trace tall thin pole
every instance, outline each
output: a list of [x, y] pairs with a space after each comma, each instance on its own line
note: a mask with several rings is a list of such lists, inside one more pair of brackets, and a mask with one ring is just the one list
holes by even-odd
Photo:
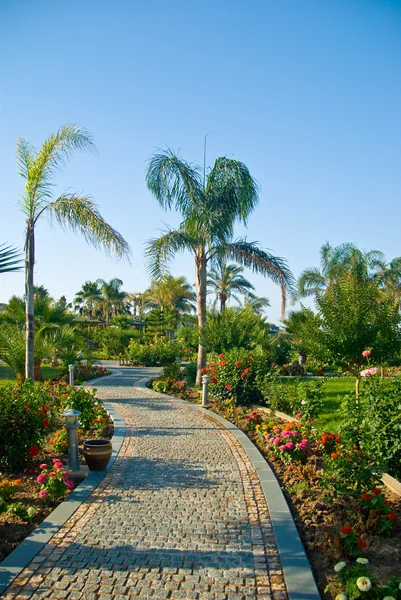
[[204, 156], [203, 175], [203, 183], [204, 191], [206, 188], [206, 150], [207, 136], [216, 132], [214, 131], [210, 132], [209, 132], [205, 135], [204, 142]]

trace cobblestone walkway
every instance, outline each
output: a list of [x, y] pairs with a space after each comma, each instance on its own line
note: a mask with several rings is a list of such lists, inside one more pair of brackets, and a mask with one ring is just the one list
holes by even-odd
[[114, 406], [125, 417], [127, 434], [119, 455], [104, 480], [6, 591], [2, 597], [9, 600], [49, 598], [75, 600], [121, 600], [132, 597], [162, 599], [237, 600], [254, 599], [285, 600], [287, 596], [266, 503], [253, 465], [236, 439], [215, 420], [186, 405], [135, 385], [144, 374], [144, 370], [124, 369], [121, 374], [96, 382], [99, 396]]

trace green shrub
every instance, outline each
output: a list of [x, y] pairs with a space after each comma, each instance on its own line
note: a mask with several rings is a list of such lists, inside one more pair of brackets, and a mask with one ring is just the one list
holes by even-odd
[[324, 380], [319, 380], [307, 381], [296, 379], [294, 381], [283, 383], [273, 375], [269, 374], [263, 378], [260, 384], [260, 389], [263, 397], [271, 410], [283, 412], [293, 416], [299, 413], [306, 419], [318, 417], [323, 408], [323, 392]]
[[53, 401], [48, 389], [44, 386], [34, 386], [28, 381], [21, 386], [10, 385], [0, 386], [0, 470], [10, 472], [22, 469], [30, 459], [38, 454], [42, 448], [47, 430], [54, 424], [55, 415], [51, 408]]
[[151, 366], [164, 366], [175, 362], [177, 356], [181, 356], [181, 347], [179, 343], [175, 341], [166, 341], [159, 338], [155, 338], [154, 341], [148, 344], [142, 344], [134, 340], [130, 341], [128, 352], [130, 359], [134, 365]]
[[72, 387], [64, 382], [60, 381], [51, 383], [45, 382], [42, 387], [48, 389], [52, 396], [59, 415], [67, 409], [74, 409], [80, 411], [79, 421], [81, 426], [84, 430], [89, 430], [98, 428], [96, 423], [99, 423], [99, 429], [103, 427], [107, 413], [102, 406], [102, 401], [95, 396], [95, 390], [88, 390], [82, 387]]
[[236, 349], [220, 355], [217, 363], [210, 363], [209, 367], [202, 371], [211, 375], [210, 386], [210, 394], [219, 403], [224, 401], [229, 398], [233, 398], [235, 404], [245, 404], [256, 403], [260, 401], [262, 396], [258, 384], [264, 377], [271, 367], [268, 363], [266, 357], [262, 355], [258, 355], [246, 350]]

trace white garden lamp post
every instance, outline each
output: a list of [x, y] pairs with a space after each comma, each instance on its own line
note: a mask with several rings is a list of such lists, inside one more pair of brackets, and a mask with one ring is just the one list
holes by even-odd
[[77, 429], [79, 424], [78, 419], [82, 412], [74, 409], [69, 409], [62, 413], [62, 415], [65, 419], [65, 426], [67, 430], [68, 434], [68, 447], [69, 469], [72, 471], [79, 471], [80, 467], [78, 457], [78, 438]]
[[75, 366], [74, 364], [70, 364], [68, 365], [69, 375], [69, 384], [70, 386], [74, 386], [74, 374]]
[[208, 406], [208, 399], [207, 401], [208, 393], [208, 385], [210, 378], [211, 377], [207, 374], [201, 376], [203, 388], [202, 391], [202, 406]]

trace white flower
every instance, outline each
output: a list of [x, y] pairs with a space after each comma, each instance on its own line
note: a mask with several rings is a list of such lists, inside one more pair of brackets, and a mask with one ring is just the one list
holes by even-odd
[[357, 586], [360, 591], [366, 592], [370, 590], [372, 586], [370, 579], [366, 577], [359, 577], [356, 582]]
[[301, 405], [303, 405], [307, 404], [306, 400], [302, 400], [301, 403]]
[[338, 563], [334, 566], [334, 570], [337, 572], [341, 571], [346, 565], [347, 564], [343, 561]]
[[365, 558], [361, 557], [359, 558], [357, 558], [356, 561], [357, 563], [365, 565], [369, 563], [369, 560]]
[[34, 507], [29, 507], [27, 511], [27, 513], [29, 517], [33, 517], [36, 513], [36, 511]]
[[384, 600], [394, 600], [396, 599], [392, 596], [387, 596], [382, 599]]
[[336, 596], [335, 600], [347, 600], [347, 598], [346, 594], [342, 594], [342, 593]]

